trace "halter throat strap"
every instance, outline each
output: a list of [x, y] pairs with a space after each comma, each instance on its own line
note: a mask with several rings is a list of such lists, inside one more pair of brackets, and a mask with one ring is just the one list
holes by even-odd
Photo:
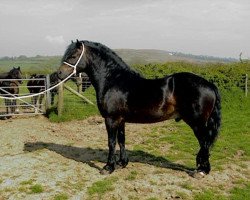
[[82, 42], [82, 48], [83, 46], [82, 51], [77, 61], [74, 65], [69, 63], [65, 61], [63, 63], [73, 68], [73, 74], [76, 74], [76, 68], [80, 61], [84, 53], [85, 47], [84, 49], [84, 45]]

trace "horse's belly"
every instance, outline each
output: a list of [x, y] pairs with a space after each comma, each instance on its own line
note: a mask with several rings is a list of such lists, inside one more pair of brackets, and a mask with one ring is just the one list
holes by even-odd
[[149, 111], [143, 112], [139, 112], [133, 111], [135, 112], [131, 113], [125, 117], [125, 121], [129, 122], [130, 123], [154, 123], [164, 121], [170, 119], [175, 119], [179, 117], [179, 115], [176, 111], [170, 112], [157, 111], [147, 112]]

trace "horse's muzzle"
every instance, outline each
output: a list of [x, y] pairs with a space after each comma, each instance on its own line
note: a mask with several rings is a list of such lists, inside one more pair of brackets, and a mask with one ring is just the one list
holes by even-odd
[[61, 80], [65, 79], [67, 77], [73, 72], [73, 68], [70, 67], [66, 65], [62, 65], [62, 67], [61, 65], [57, 71], [57, 78]]

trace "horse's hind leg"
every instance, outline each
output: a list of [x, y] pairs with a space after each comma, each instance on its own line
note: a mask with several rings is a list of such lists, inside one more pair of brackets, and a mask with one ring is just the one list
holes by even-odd
[[118, 134], [117, 136], [118, 142], [120, 149], [120, 158], [118, 162], [117, 161], [117, 165], [123, 168], [127, 166], [128, 162], [128, 159], [125, 148], [125, 122], [121, 122], [121, 123], [118, 129]]
[[208, 124], [204, 118], [202, 118], [202, 116], [193, 115], [193, 116], [189, 118], [192, 119], [191, 121], [184, 118], [184, 121], [192, 128], [195, 135], [198, 140], [200, 147], [200, 149], [197, 155], [196, 160], [197, 171], [202, 173], [207, 174], [209, 173], [211, 169], [209, 159], [209, 151], [211, 146], [213, 142], [209, 136], [210, 132], [210, 128], [206, 125]]
[[209, 160], [209, 151], [211, 144], [208, 140], [207, 137], [207, 131], [205, 127], [195, 127], [194, 130], [195, 135], [199, 141], [200, 149], [197, 155], [196, 159], [196, 163], [198, 172], [203, 172], [207, 174], [210, 172], [211, 168]]
[[198, 140], [200, 145], [200, 149], [197, 155], [196, 159], [196, 163], [198, 172], [203, 172], [206, 174], [208, 174], [210, 172], [211, 168], [210, 164], [209, 159], [210, 154], [209, 153], [210, 149], [214, 142], [216, 138], [218, 130], [213, 128], [213, 123], [208, 123], [213, 121], [210, 119], [209, 118], [209, 122], [203, 125], [200, 125], [193, 127], [194, 133]]

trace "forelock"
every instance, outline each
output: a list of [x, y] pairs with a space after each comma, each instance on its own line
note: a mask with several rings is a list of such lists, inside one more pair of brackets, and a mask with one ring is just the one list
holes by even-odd
[[73, 54], [76, 52], [76, 43], [71, 43], [66, 50], [62, 58], [61, 63], [62, 63], [66, 60]]

